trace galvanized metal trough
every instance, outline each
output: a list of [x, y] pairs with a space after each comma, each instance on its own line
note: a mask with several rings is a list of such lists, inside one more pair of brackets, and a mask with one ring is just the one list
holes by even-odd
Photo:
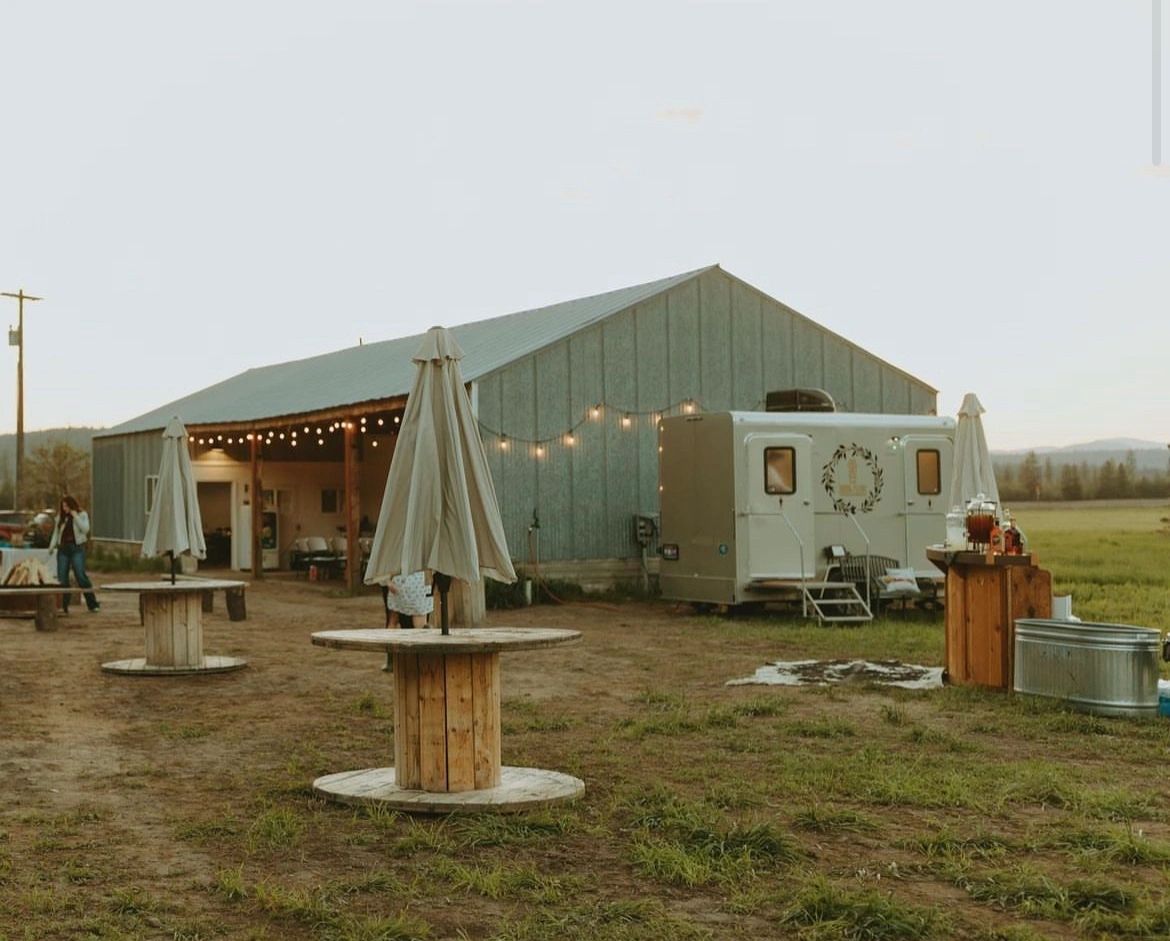
[[1156, 716], [1158, 712], [1158, 687], [1161, 635], [1157, 629], [1136, 626], [1047, 619], [1020, 619], [1015, 621], [1014, 644], [1014, 690], [1019, 693], [1058, 698], [1081, 710], [1105, 716]]

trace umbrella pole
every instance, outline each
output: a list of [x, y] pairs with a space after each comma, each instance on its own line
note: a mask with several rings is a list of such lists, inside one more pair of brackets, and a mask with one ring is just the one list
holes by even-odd
[[169, 553], [170, 557], [170, 565], [171, 583], [173, 586], [176, 582], [176, 559], [174, 551], [172, 549]]
[[449, 623], [448, 594], [452, 579], [451, 576], [435, 571], [434, 575], [433, 584], [438, 587], [440, 595], [441, 605], [440, 619], [441, 633], [444, 636], [449, 635]]

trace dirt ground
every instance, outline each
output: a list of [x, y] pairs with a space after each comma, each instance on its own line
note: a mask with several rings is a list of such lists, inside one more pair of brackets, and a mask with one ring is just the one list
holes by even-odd
[[[289, 795], [302, 800], [313, 777], [330, 771], [391, 764], [391, 681], [379, 654], [321, 649], [309, 644], [312, 631], [383, 626], [377, 594], [349, 597], [330, 584], [271, 577], [248, 587], [246, 622], [229, 622], [220, 593], [204, 623], [205, 653], [245, 657], [249, 667], [236, 673], [189, 677], [126, 677], [101, 673], [99, 663], [143, 654], [136, 594], [105, 592], [96, 615], [76, 603], [55, 632], [37, 632], [30, 617], [0, 619], [0, 723], [0, 775], [7, 801], [0, 813], [0, 850], [8, 849], [9, 879], [0, 879], [0, 898], [7, 894], [9, 925], [0, 925], [0, 938], [27, 936], [19, 921], [26, 910], [53, 915], [52, 905], [36, 901], [37, 887], [73, 901], [62, 903], [61, 937], [152, 937], [151, 920], [160, 937], [184, 937], [170, 923], [216, 910], [217, 918], [192, 937], [238, 936], [251, 919], [208, 896], [207, 888], [221, 868], [245, 863], [252, 879], [279, 877], [308, 884], [378, 863], [365, 849], [349, 860], [327, 859], [329, 848], [298, 842], [295, 864], [247, 848], [248, 818]], [[627, 604], [619, 609], [544, 606], [489, 614], [489, 626], [549, 626], [581, 629], [585, 643], [507, 655], [503, 660], [504, 763], [551, 767], [583, 775], [579, 755], [549, 754], [523, 732], [546, 703], [559, 716], [573, 702], [600, 728], [627, 712], [631, 694], [670, 682], [718, 690], [726, 677], [752, 672], [761, 656], [712, 638], [705, 654], [721, 664], [716, 672], [694, 657], [692, 644], [680, 645], [687, 626], [667, 606]], [[156, 918], [121, 920], [122, 928], [83, 928], [86, 906], [106, 907], [110, 895], [140, 890]], [[143, 575], [95, 575], [98, 586]], [[587, 782], [591, 799], [609, 790], [596, 778]], [[258, 937], [303, 936], [298, 930], [284, 928]], [[432, 937], [449, 934], [431, 911]], [[180, 838], [204, 826], [212, 839]], [[353, 809], [326, 808], [324, 812], [349, 819]], [[72, 867], [82, 873], [75, 879], [60, 876]]]
[[[98, 615], [77, 604], [55, 632], [37, 632], [31, 619], [0, 619], [0, 782], [0, 939], [101, 939], [375, 941], [398, 939], [663, 939], [802, 937], [824, 918], [881, 922], [884, 938], [1065, 938], [1101, 936], [1059, 886], [1090, 871], [1105, 902], [1118, 897], [1150, 927], [1125, 936], [1153, 938], [1170, 919], [1162, 867], [1170, 864], [1164, 779], [1142, 774], [1170, 748], [1166, 728], [1067, 715], [995, 695], [955, 689], [916, 693], [863, 686], [821, 689], [723, 685], [777, 659], [898, 656], [937, 666], [943, 652], [940, 620], [901, 616], [860, 629], [820, 629], [778, 619], [720, 620], [664, 603], [552, 606], [489, 612], [489, 626], [571, 627], [584, 633], [581, 643], [504, 655], [502, 663], [503, 763], [569, 772], [586, 780], [586, 795], [571, 807], [492, 821], [370, 813], [318, 800], [309, 786], [319, 774], [392, 764], [392, 688], [381, 654], [313, 647], [312, 631], [383, 626], [378, 594], [348, 597], [335, 586], [280, 577], [251, 584], [246, 622], [229, 622], [221, 595], [205, 621], [205, 653], [246, 657], [248, 668], [231, 674], [162, 678], [104, 675], [100, 662], [143, 655], [136, 595], [105, 592]], [[144, 576], [98, 575], [98, 585]], [[1126, 860], [1121, 876], [1102, 846]], [[1025, 896], [1030, 927], [1016, 929]]]

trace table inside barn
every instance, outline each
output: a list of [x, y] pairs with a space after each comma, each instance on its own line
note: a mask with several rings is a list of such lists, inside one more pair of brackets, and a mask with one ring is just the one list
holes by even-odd
[[1009, 555], [947, 549], [936, 546], [926, 548], [927, 558], [946, 575], [945, 639], [945, 680], [956, 685], [975, 685], [1006, 689], [1012, 689], [1014, 666], [1014, 622], [1022, 618], [1049, 618], [1051, 614], [1051, 573], [1037, 566], [1033, 554]]
[[383, 652], [392, 655], [394, 679], [394, 766], [335, 773], [314, 780], [314, 791], [342, 803], [375, 803], [415, 812], [490, 811], [502, 812], [528, 809], [578, 797], [585, 790], [582, 780], [557, 772], [501, 765], [500, 717], [500, 653], [536, 649], [580, 640], [579, 631], [558, 629], [474, 628], [453, 630], [446, 636], [437, 629], [373, 629], [314, 632], [311, 643], [322, 647]]
[[247, 584], [241, 581], [208, 579], [190, 580], [179, 579], [173, 583], [166, 581], [150, 581], [119, 583], [102, 586], [105, 591], [138, 593], [141, 600], [141, 611], [145, 634], [145, 657], [102, 663], [102, 671], [130, 675], [165, 675], [224, 672], [246, 667], [246, 661], [240, 658], [205, 655], [203, 651], [203, 596], [206, 591], [243, 589]]

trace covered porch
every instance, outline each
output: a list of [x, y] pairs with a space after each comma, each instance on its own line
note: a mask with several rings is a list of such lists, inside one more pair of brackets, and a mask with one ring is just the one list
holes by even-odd
[[250, 572], [253, 578], [262, 578], [265, 571], [288, 570], [298, 561], [299, 549], [308, 539], [323, 540], [336, 562], [330, 566], [351, 590], [361, 584], [363, 552], [374, 532], [406, 399], [400, 396], [350, 406], [248, 422], [187, 424], [189, 443], [208, 549], [207, 565]]

